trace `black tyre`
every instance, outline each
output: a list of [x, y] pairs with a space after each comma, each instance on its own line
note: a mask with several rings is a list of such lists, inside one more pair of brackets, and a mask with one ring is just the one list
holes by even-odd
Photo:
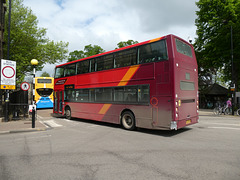
[[72, 118], [71, 115], [71, 110], [68, 106], [65, 111], [66, 118], [70, 120]]
[[135, 122], [135, 118], [133, 114], [134, 113], [129, 112], [131, 111], [126, 111], [122, 114], [121, 119], [121, 123], [124, 129], [129, 130], [134, 130], [136, 127]]

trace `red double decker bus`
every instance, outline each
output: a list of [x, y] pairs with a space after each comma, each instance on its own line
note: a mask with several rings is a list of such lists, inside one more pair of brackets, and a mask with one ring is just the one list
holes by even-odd
[[56, 66], [55, 70], [54, 91], [54, 103], [53, 114], [65, 116], [69, 119], [73, 117], [120, 124], [127, 130], [132, 130], [136, 127], [152, 129], [178, 129], [198, 122], [198, 71], [196, 58], [192, 45], [180, 38], [173, 35], [169, 35], [140, 43], [71, 62]]

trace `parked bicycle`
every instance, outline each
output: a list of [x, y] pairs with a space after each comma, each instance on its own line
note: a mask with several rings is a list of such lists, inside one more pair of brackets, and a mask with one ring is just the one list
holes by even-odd
[[213, 109], [214, 116], [215, 115], [221, 115], [222, 113], [222, 107], [220, 106], [216, 107]]
[[[227, 106], [222, 106], [218, 105], [220, 106], [214, 108], [213, 111], [214, 115], [221, 115], [222, 114], [227, 115], [231, 114], [231, 108]], [[240, 108], [239, 110], [239, 115], [240, 113]]]
[[239, 110], [238, 108], [236, 112], [239, 117], [240, 115], [240, 107]]

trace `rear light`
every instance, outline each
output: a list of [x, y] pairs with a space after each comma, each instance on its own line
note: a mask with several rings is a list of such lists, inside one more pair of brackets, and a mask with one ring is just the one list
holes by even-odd
[[197, 113], [199, 113], [199, 101], [197, 99], [197, 107], [196, 105], [197, 109]]
[[179, 100], [178, 103], [179, 106], [181, 106], [181, 100]]
[[178, 120], [179, 116], [179, 106], [182, 104], [178, 102], [181, 102], [181, 100], [178, 101], [176, 101], [175, 104], [176, 105], [175, 110], [175, 119]]

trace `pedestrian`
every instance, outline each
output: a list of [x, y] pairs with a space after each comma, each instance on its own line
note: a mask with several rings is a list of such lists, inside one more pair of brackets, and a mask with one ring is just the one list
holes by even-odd
[[231, 98], [229, 98], [227, 102], [227, 108], [233, 107], [232, 106]]

